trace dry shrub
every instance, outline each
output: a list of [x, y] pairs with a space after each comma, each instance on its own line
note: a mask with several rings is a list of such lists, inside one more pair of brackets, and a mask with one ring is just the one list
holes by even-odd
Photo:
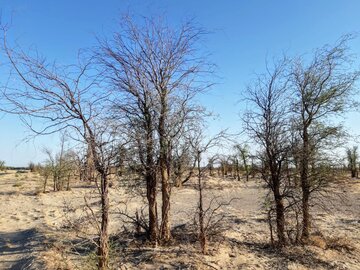
[[326, 239], [327, 248], [329, 249], [333, 249], [341, 252], [345, 252], [349, 253], [355, 250], [355, 246], [351, 243], [350, 239], [349, 239], [345, 237], [330, 237]]
[[318, 247], [322, 249], [331, 249], [336, 250], [342, 252], [347, 252], [347, 253], [351, 252], [355, 250], [355, 246], [351, 243], [351, 240], [346, 237], [325, 237], [321, 232], [317, 231], [310, 237], [309, 242], [312, 245]]
[[312, 235], [309, 240], [311, 245], [318, 247], [322, 249], [326, 249], [327, 247], [327, 243], [325, 239], [322, 235]]
[[66, 250], [67, 249], [62, 246], [54, 246], [48, 250], [43, 253], [41, 257], [44, 264], [44, 269], [68, 270], [71, 270], [76, 268], [74, 266], [66, 256]]

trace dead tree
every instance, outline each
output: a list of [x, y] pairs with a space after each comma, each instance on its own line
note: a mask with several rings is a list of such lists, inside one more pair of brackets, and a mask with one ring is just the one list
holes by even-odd
[[[100, 194], [101, 214], [99, 230], [98, 251], [98, 269], [106, 269], [108, 265], [109, 249], [108, 236], [109, 217], [108, 176], [109, 166], [112, 159], [112, 148], [115, 139], [113, 135], [117, 134], [105, 115], [109, 106], [108, 101], [109, 93], [101, 89], [99, 77], [93, 75], [92, 65], [91, 61], [83, 61], [79, 59], [79, 64], [68, 66], [61, 66], [55, 63], [49, 63], [37, 53], [26, 53], [18, 48], [10, 48], [4, 30], [3, 48], [11, 67], [11, 74], [13, 83], [4, 86], [1, 93], [4, 104], [0, 107], [6, 112], [19, 115], [25, 124], [37, 135], [46, 135], [66, 130], [72, 137], [88, 146], [93, 157], [96, 170], [100, 177], [100, 183], [99, 190]], [[38, 125], [34, 122], [40, 123], [43, 125]]]
[[310, 61], [308, 62], [301, 58], [295, 60], [292, 69], [292, 80], [295, 93], [295, 100], [293, 108], [295, 114], [294, 119], [300, 142], [300, 181], [302, 192], [302, 203], [303, 219], [302, 238], [303, 242], [307, 242], [310, 234], [311, 223], [310, 212], [310, 198], [313, 180], [310, 174], [310, 166], [315, 152], [320, 149], [320, 145], [327, 147], [324, 143], [336, 139], [340, 134], [340, 125], [332, 125], [328, 118], [342, 114], [350, 105], [355, 83], [359, 76], [359, 72], [353, 69], [352, 65], [352, 59], [347, 46], [350, 36], [344, 36], [333, 46], [326, 46], [317, 50]]
[[289, 81], [287, 76], [288, 61], [285, 58], [274, 65], [273, 69], [267, 68], [267, 73], [258, 76], [253, 83], [247, 88], [248, 99], [253, 109], [249, 110], [244, 117], [245, 126], [249, 134], [261, 148], [258, 157], [263, 165], [261, 169], [262, 177], [272, 192], [276, 217], [276, 228], [278, 241], [278, 245], [282, 246], [286, 245], [287, 241], [285, 234], [285, 216], [284, 193], [285, 177], [283, 167], [291, 147], [288, 139], [290, 127], [289, 122], [290, 117], [289, 113], [288, 94], [288, 89]]
[[[189, 23], [184, 24], [178, 29], [173, 29], [164, 22], [158, 19], [150, 19], [146, 18], [136, 25], [131, 17], [124, 17], [119, 32], [115, 33], [110, 41], [104, 40], [100, 41], [100, 47], [97, 53], [99, 61], [103, 66], [113, 88], [117, 89], [120, 96], [125, 96], [125, 100], [128, 104], [118, 106], [130, 122], [130, 126], [137, 129], [141, 126], [142, 132], [148, 137], [144, 140], [138, 140], [143, 144], [138, 147], [144, 150], [150, 155], [148, 160], [149, 164], [144, 163], [148, 171], [146, 179], [148, 185], [151, 226], [152, 239], [157, 236], [156, 228], [157, 218], [155, 214], [157, 180], [155, 176], [158, 170], [161, 179], [162, 209], [159, 235], [162, 241], [170, 240], [170, 204], [171, 186], [170, 182], [173, 147], [183, 132], [186, 122], [190, 121], [199, 111], [199, 107], [191, 103], [195, 95], [209, 87], [208, 83], [198, 83], [205, 80], [203, 74], [208, 74], [210, 69], [202, 56], [197, 51], [197, 43], [203, 32]], [[158, 149], [158, 155], [155, 162], [153, 152]]]

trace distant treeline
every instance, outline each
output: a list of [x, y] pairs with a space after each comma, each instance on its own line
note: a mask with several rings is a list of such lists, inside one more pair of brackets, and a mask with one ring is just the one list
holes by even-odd
[[29, 167], [18, 167], [6, 166], [6, 170], [29, 170]]

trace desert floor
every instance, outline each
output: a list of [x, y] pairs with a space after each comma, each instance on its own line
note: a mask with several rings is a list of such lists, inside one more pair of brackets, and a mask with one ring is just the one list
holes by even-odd
[[[314, 235], [311, 246], [293, 246], [280, 250], [270, 247], [269, 232], [265, 213], [262, 206], [266, 192], [261, 181], [252, 179], [248, 182], [225, 179], [210, 178], [206, 182], [206, 206], [213, 197], [217, 197], [215, 204], [232, 200], [229, 205], [225, 205], [216, 213], [221, 222], [222, 231], [209, 242], [209, 251], [207, 255], [201, 255], [193, 224], [198, 195], [193, 182], [181, 188], [173, 188], [171, 209], [174, 240], [164, 247], [150, 247], [142, 235], [134, 233], [134, 228], [124, 214], [134, 216], [135, 210], [140, 210], [144, 202], [136, 192], [114, 184], [111, 190], [111, 266], [116, 265], [115, 269], [360, 269], [360, 180], [348, 179], [331, 184], [331, 197], [324, 202], [326, 208], [314, 206], [312, 210]], [[92, 269], [95, 265], [95, 228], [94, 217], [98, 210], [98, 199], [96, 187], [82, 183], [72, 183], [70, 191], [52, 192], [50, 182], [47, 193], [41, 193], [42, 178], [37, 174], [9, 171], [0, 173], [0, 269]], [[157, 203], [160, 211], [161, 201]]]

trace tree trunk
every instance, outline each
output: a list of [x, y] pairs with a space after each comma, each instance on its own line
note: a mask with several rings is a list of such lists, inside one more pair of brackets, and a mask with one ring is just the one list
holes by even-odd
[[57, 191], [56, 187], [57, 189], [57, 182], [56, 184], [57, 180], [57, 178], [56, 171], [53, 176], [53, 191]]
[[168, 179], [167, 169], [163, 170], [163, 168], [161, 169], [162, 185], [162, 213], [161, 232], [161, 236], [162, 240], [167, 241], [171, 238], [170, 222], [169, 218], [170, 204], [170, 187]]
[[98, 268], [99, 270], [103, 270], [108, 268], [109, 253], [109, 237], [108, 233], [109, 213], [109, 209], [108, 184], [108, 180], [105, 172], [102, 172], [101, 177], [101, 210], [102, 214], [101, 223], [101, 228], [99, 240], [98, 255]]
[[303, 134], [303, 143], [301, 169], [300, 176], [302, 192], [302, 200], [303, 226], [301, 240], [305, 242], [307, 242], [309, 238], [310, 230], [310, 222], [309, 205], [310, 189], [310, 185], [308, 176], [309, 162], [309, 141], [307, 127], [304, 127]]
[[276, 215], [276, 224], [278, 241], [278, 245], [281, 246], [285, 246], [286, 244], [285, 229], [285, 211], [283, 202], [283, 198], [280, 191], [281, 177], [281, 171], [282, 163], [274, 161], [270, 161], [271, 174], [272, 188], [274, 196]]
[[354, 178], [357, 176], [356, 169], [352, 168], [351, 173], [351, 177]]
[[163, 89], [161, 95], [161, 110], [159, 120], [159, 136], [160, 150], [159, 162], [160, 170], [162, 185], [161, 189], [162, 191], [162, 210], [161, 233], [161, 239], [164, 241], [168, 241], [171, 237], [170, 224], [170, 220], [169, 216], [170, 212], [170, 196], [169, 173], [168, 158], [169, 160], [168, 144], [165, 127], [167, 116], [167, 89]]
[[176, 165], [175, 182], [175, 186], [179, 188], [180, 187], [182, 187], [183, 170], [182, 160], [180, 160]]
[[302, 188], [303, 192], [302, 204], [303, 222], [303, 226], [301, 239], [303, 242], [307, 242], [309, 238], [310, 232], [310, 223], [309, 204], [309, 190], [306, 186]]
[[148, 211], [149, 213], [149, 226], [148, 237], [151, 242], [156, 246], [158, 242], [158, 224], [157, 201], [156, 199], [157, 195], [157, 181], [153, 150], [154, 148], [154, 142], [152, 128], [152, 124], [151, 117], [147, 113], [146, 136], [146, 156], [145, 173], [145, 177], [147, 188]]
[[272, 223], [271, 216], [272, 209], [270, 208], [268, 211], [267, 215], [269, 228], [270, 233], [270, 237], [271, 245], [273, 246], [274, 244], [273, 229]]
[[199, 238], [201, 249], [203, 254], [207, 254], [207, 241], [205, 228], [204, 213], [203, 205], [202, 182], [201, 170], [200, 161], [200, 153], [198, 153], [197, 161], [198, 175], [198, 179], [199, 199], [199, 228], [200, 226]]
[[278, 194], [275, 195], [276, 213], [276, 218], [277, 230], [278, 242], [279, 246], [284, 246], [286, 245], [285, 228], [285, 223], [284, 208], [283, 201], [282, 197]]
[[102, 163], [100, 158], [97, 152], [96, 146], [96, 140], [94, 135], [90, 127], [84, 124], [88, 134], [87, 142], [89, 151], [92, 155], [94, 167], [98, 173], [100, 177], [100, 185], [101, 207], [101, 225], [99, 234], [98, 249], [98, 270], [104, 270], [108, 268], [109, 258], [109, 236], [108, 232], [109, 220], [109, 184], [107, 176], [108, 176], [108, 168]]
[[148, 237], [153, 244], [156, 245], [158, 240], [158, 225], [157, 204], [156, 198], [157, 190], [156, 179], [156, 175], [150, 168], [146, 173], [147, 192], [147, 196], [149, 211], [149, 233]]

